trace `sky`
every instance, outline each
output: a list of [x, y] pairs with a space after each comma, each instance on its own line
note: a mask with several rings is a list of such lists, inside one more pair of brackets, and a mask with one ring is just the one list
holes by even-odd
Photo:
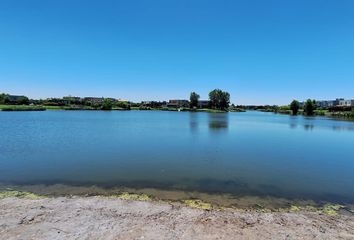
[[0, 92], [25, 95], [34, 98], [61, 97], [66, 95], [112, 97], [134, 101], [180, 99], [188, 99], [191, 91], [199, 93], [202, 99], [207, 99], [209, 90], [217, 88], [227, 91], [231, 94], [231, 102], [237, 104], [288, 104], [292, 99], [304, 100], [308, 98], [321, 99], [333, 99], [339, 97], [354, 99], [354, 1], [350, 0], [204, 0], [96, 0], [60, 0], [55, 1], [41, 0], [0, 0]]

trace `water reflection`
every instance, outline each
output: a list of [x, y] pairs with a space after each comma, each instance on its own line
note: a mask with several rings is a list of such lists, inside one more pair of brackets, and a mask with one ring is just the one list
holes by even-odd
[[[354, 125], [350, 123], [349, 121], [347, 125], [345, 121], [338, 122], [334, 121], [331, 119], [322, 119], [323, 122], [319, 122], [317, 118], [316, 127], [317, 128], [323, 128], [335, 131], [354, 131]], [[315, 128], [315, 123], [313, 123], [312, 119], [306, 119], [306, 121], [302, 122], [298, 122], [293, 119], [291, 119], [289, 123], [290, 130], [291, 129], [295, 129], [299, 126], [304, 128], [305, 131], [313, 131]]]
[[212, 113], [208, 114], [208, 121], [209, 129], [212, 131], [224, 131], [228, 129], [229, 123], [229, 114], [221, 113]]
[[314, 125], [312, 124], [304, 124], [304, 129], [307, 131], [312, 131], [314, 127]]
[[190, 112], [189, 115], [189, 123], [191, 132], [197, 132], [199, 127], [199, 114], [194, 112]]

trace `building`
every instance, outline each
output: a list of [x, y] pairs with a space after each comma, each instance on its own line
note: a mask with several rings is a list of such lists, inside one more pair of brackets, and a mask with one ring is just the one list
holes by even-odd
[[187, 100], [169, 100], [169, 101], [166, 106], [168, 107], [175, 108], [185, 107], [189, 107], [189, 101]]
[[209, 108], [210, 106], [210, 101], [208, 100], [199, 100], [198, 103], [198, 108]]
[[316, 101], [317, 106], [320, 108], [326, 108], [335, 106], [336, 102], [335, 104], [335, 100], [323, 100], [325, 101], [321, 100], [323, 101]]
[[347, 107], [354, 106], [353, 100], [346, 100], [343, 98], [338, 98], [334, 100], [324, 100], [316, 101], [316, 103], [319, 108], [323, 108], [340, 107]]
[[339, 106], [344, 107], [354, 107], [354, 100], [340, 100], [339, 102]]

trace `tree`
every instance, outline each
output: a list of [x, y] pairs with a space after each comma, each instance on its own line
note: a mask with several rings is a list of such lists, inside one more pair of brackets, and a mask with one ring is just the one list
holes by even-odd
[[8, 104], [10, 102], [9, 95], [4, 93], [1, 93], [0, 96], [0, 104]]
[[229, 107], [230, 101], [230, 94], [227, 92], [222, 92], [221, 95], [220, 105], [220, 109], [227, 109]]
[[28, 105], [29, 104], [29, 100], [28, 97], [24, 96], [20, 96], [22, 97], [19, 97], [17, 101], [19, 103], [17, 104], [24, 105]]
[[102, 105], [102, 110], [112, 110], [112, 105], [113, 105], [111, 100], [109, 99], [104, 99], [104, 101]]
[[298, 115], [297, 114], [300, 107], [300, 104], [297, 100], [293, 100], [290, 105], [290, 109], [292, 110], [292, 114], [294, 115]]
[[316, 109], [316, 104], [315, 100], [308, 99], [305, 103], [304, 108], [304, 113], [305, 111], [306, 115], [311, 116], [314, 114], [314, 110]]
[[225, 110], [226, 109], [229, 107], [230, 99], [230, 94], [219, 89], [213, 89], [209, 94], [209, 98], [211, 105], [212, 108], [221, 109]]
[[198, 103], [200, 96], [201, 95], [196, 94], [198, 93], [192, 92], [190, 95], [190, 108], [197, 107], [198, 107]]

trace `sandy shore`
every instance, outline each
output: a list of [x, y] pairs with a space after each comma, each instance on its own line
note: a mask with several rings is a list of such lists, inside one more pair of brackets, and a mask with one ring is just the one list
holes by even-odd
[[153, 201], [137, 201], [103, 197], [64, 197], [33, 199], [13, 197], [8, 197], [0, 200], [0, 239], [128, 239], [354, 239], [354, 218], [342, 215], [334, 216], [312, 212], [299, 212], [295, 213], [283, 212], [266, 213], [253, 211], [205, 210], [188, 207], [177, 203], [173, 204]]

